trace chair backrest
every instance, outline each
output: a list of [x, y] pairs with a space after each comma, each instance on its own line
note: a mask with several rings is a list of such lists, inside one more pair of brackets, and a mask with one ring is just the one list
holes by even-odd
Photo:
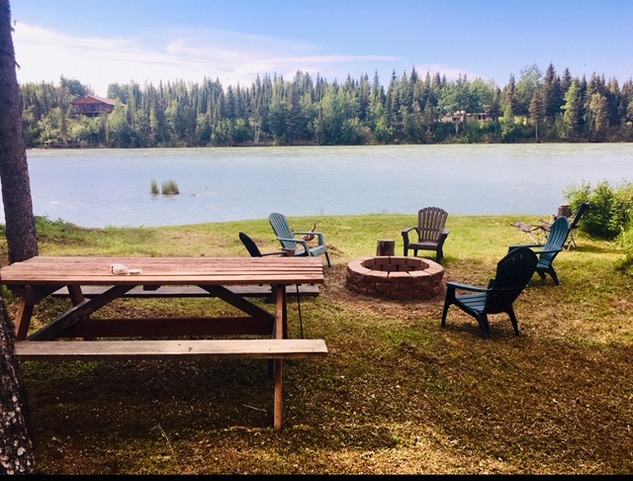
[[569, 220], [565, 217], [558, 217], [551, 226], [549, 235], [545, 244], [543, 245], [542, 250], [551, 252], [540, 254], [539, 260], [540, 264], [550, 265], [560, 250], [561, 251], [569, 235], [570, 229], [570, 225]]
[[418, 211], [418, 225], [416, 229], [420, 241], [437, 241], [439, 240], [445, 225], [448, 215], [446, 211], [438, 207], [426, 207]]
[[584, 202], [580, 204], [574, 217], [570, 224], [570, 229], [573, 229], [577, 228], [582, 218], [589, 208], [590, 204], [588, 202]]
[[[293, 233], [285, 216], [282, 214], [274, 212], [269, 215], [269, 221], [277, 237], [284, 238], [293, 238]], [[283, 247], [291, 249], [296, 249], [296, 243], [287, 241], [280, 241]]]
[[490, 313], [495, 313], [506, 312], [527, 285], [534, 273], [538, 260], [537, 256], [533, 250], [526, 246], [522, 246], [512, 250], [503, 258], [498, 262], [495, 276], [490, 282], [488, 287], [491, 289], [488, 294], [486, 301], [486, 310]]
[[243, 232], [239, 232], [239, 237], [241, 241], [251, 256], [252, 257], [262, 257], [262, 254], [255, 242], [248, 235]]

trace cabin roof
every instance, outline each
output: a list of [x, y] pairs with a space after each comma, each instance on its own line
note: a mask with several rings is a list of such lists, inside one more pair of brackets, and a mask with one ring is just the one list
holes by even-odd
[[115, 100], [113, 99], [99, 97], [91, 95], [87, 95], [78, 98], [72, 101], [70, 105], [87, 104], [94, 104], [96, 103], [101, 104], [105, 104], [113, 106], [115, 105]]

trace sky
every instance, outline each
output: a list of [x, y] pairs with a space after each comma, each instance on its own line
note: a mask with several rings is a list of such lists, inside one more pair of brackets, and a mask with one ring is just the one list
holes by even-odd
[[544, 74], [551, 63], [559, 76], [567, 68], [573, 77], [591, 77], [594, 72], [622, 83], [633, 78], [633, 38], [631, 31], [633, 0], [220, 0], [10, 0], [14, 32], [18, 82], [51, 82], [58, 86], [61, 76], [91, 87], [97, 96], [106, 97], [109, 83], [149, 85], [177, 81], [200, 83], [206, 78], [227, 85], [249, 87], [258, 78], [267, 75], [292, 80], [297, 71], [339, 82], [368, 75], [371, 81], [377, 73], [380, 82], [386, 86], [394, 72], [399, 77], [416, 69], [422, 75], [439, 73], [449, 80], [481, 78], [503, 88], [512, 76], [518, 81], [523, 70], [535, 64]]

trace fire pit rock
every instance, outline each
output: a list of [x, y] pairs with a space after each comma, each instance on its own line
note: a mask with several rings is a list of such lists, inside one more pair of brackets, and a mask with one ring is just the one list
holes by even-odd
[[443, 292], [443, 284], [444, 270], [441, 265], [429, 259], [413, 257], [393, 256], [377, 256], [356, 259], [348, 263], [346, 283], [351, 290], [367, 296], [391, 300], [425, 300], [430, 299]]

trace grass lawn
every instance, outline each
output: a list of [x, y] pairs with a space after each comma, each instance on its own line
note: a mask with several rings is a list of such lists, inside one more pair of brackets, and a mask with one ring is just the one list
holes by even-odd
[[[416, 223], [416, 215], [380, 215], [288, 218], [295, 230], [310, 230], [314, 221], [325, 235], [334, 267], [325, 269], [326, 282], [319, 297], [301, 301], [305, 337], [324, 338], [330, 351], [326, 359], [286, 362], [284, 376], [284, 428], [279, 433], [272, 428], [272, 391], [264, 360], [209, 361], [22, 362], [21, 373], [27, 394], [38, 472], [46, 474], [338, 474], [488, 474], [630, 474], [633, 470], [633, 348], [632, 297], [633, 277], [614, 268], [624, 256], [615, 244], [577, 234], [577, 248], [560, 253], [554, 263], [562, 284], [558, 286], [535, 275], [515, 305], [521, 336], [516, 337], [507, 315], [490, 316], [491, 338], [485, 341], [475, 320], [452, 306], [445, 328], [440, 326], [444, 294], [427, 301], [384, 301], [356, 295], [345, 287], [346, 265], [352, 259], [375, 254], [377, 239], [396, 239], [396, 255], [402, 255], [401, 229]], [[279, 249], [267, 219], [158, 228], [81, 229], [61, 222], [38, 222], [40, 255], [111, 255], [248, 256], [238, 237], [239, 230], [250, 234], [262, 251]], [[451, 231], [444, 247], [445, 279], [485, 286], [510, 244], [530, 242], [527, 236], [510, 225], [519, 219], [531, 223], [544, 216], [449, 216], [447, 226]], [[111, 307], [135, 316], [225, 310], [226, 306], [214, 299], [174, 300], [120, 300]], [[34, 327], [65, 309], [68, 301], [47, 299], [36, 311]], [[296, 304], [290, 301], [290, 336], [299, 336]], [[17, 306], [9, 292], [4, 293], [13, 314]]]

